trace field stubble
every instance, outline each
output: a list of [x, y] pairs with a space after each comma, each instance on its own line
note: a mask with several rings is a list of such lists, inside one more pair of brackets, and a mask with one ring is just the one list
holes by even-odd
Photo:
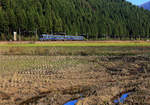
[[[149, 92], [150, 86], [150, 64], [149, 50], [145, 48], [138, 47], [138, 49], [134, 48], [116, 48], [116, 49], [108, 47], [109, 48], [103, 47], [100, 48], [96, 47], [93, 48], [89, 47], [85, 47], [83, 51], [82, 47], [74, 49], [82, 50], [84, 56], [80, 53], [74, 54], [76, 50], [72, 50], [73, 48], [66, 48], [66, 52], [72, 51], [73, 54], [68, 56], [64, 54], [63, 56], [56, 53], [57, 56], [47, 56], [36, 54], [38, 55], [27, 54], [23, 55], [19, 54], [5, 53], [1, 53], [0, 58], [0, 105], [62, 105], [70, 100], [82, 98], [82, 99], [78, 101], [77, 105], [113, 105], [113, 100], [119, 98], [122, 94], [127, 92], [132, 91], [132, 93], [127, 99], [124, 104], [134, 104], [143, 105], [150, 104], [149, 98], [150, 90]], [[63, 48], [43, 48], [50, 50], [55, 49], [60, 52]], [[102, 50], [106, 52], [110, 51], [108, 55], [107, 52], [105, 55], [101, 54]], [[94, 55], [89, 55], [92, 54], [85, 51], [93, 52], [92, 51], [96, 54]], [[117, 51], [118, 53], [114, 55], [109, 55]], [[125, 53], [127, 49], [131, 54]], [[30, 50], [32, 49], [26, 49], [23, 51]], [[123, 54], [120, 54], [122, 50]], [[139, 53], [133, 53], [137, 51]], [[31, 50], [34, 51], [34, 49]]]

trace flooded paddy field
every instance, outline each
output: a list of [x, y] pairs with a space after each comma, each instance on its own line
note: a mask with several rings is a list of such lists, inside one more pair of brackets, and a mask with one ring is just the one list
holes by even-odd
[[[24, 54], [17, 49], [24, 49], [22, 48], [13, 48], [16, 50], [4, 49], [0, 48], [2, 52], [0, 56], [0, 105], [63, 105], [70, 101], [76, 101], [76, 105], [113, 105], [117, 104], [132, 105], [146, 105], [150, 104], [150, 58], [149, 54], [150, 52], [148, 47], [125, 47], [89, 47], [73, 48], [79, 50], [72, 50], [72, 54], [68, 53], [72, 48], [66, 48], [66, 53], [61, 46], [61, 48], [56, 48], [39, 48], [39, 53], [33, 54], [29, 54], [31, 48], [24, 50], [26, 54]], [[53, 55], [53, 53], [49, 53], [45, 54], [45, 51], [50, 51], [54, 49], [58, 52]], [[37, 51], [38, 48], [33, 48], [32, 51]], [[40, 50], [43, 51], [41, 55]], [[123, 97], [127, 97], [124, 100]]]

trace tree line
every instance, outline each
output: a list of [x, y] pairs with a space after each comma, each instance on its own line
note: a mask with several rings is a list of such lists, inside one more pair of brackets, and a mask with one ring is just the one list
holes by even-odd
[[18, 33], [23, 40], [31, 40], [36, 39], [38, 35], [38, 37], [43, 33], [47, 33], [49, 34], [57, 32], [64, 32], [70, 35], [79, 35], [83, 34], [88, 35], [89, 40], [90, 39], [133, 39], [150, 38], [150, 12], [148, 11], [133, 5], [125, 0], [20, 0], [0, 0], [0, 40], [8, 40], [12, 39], [14, 30]]

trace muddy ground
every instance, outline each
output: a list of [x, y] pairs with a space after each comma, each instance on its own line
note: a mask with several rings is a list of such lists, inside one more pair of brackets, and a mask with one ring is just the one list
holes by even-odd
[[150, 105], [150, 56], [52, 56], [54, 57], [48, 56], [22, 56], [0, 55], [1, 60], [0, 63], [1, 74], [0, 75], [0, 105], [62, 105], [70, 100], [79, 99], [78, 103], [75, 105], [114, 105], [113, 99], [118, 99], [123, 93], [132, 92], [127, 98], [123, 104], [126, 105]]

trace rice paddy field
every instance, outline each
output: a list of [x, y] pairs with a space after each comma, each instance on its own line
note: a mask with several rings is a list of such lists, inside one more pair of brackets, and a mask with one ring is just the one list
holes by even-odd
[[[43, 43], [39, 42], [14, 42], [0, 42], [0, 105], [64, 105], [68, 102], [73, 100], [77, 100], [76, 105], [142, 105], [149, 105], [150, 103], [150, 48], [149, 42], [123, 42], [117, 41], [101, 42], [97, 41], [97, 42], [46, 42]], [[126, 93], [131, 93], [124, 99], [119, 98]]]
[[63, 47], [66, 46], [71, 47], [71, 46], [75, 47], [79, 46], [78, 47], [96, 46], [107, 46], [105, 47], [110, 46], [150, 46], [150, 42], [148, 41], [42, 41], [44, 42], [40, 41], [22, 41], [18, 42], [0, 42], [0, 47], [47, 47], [56, 46], [54, 47], [60, 46], [58, 47], [63, 46]]

